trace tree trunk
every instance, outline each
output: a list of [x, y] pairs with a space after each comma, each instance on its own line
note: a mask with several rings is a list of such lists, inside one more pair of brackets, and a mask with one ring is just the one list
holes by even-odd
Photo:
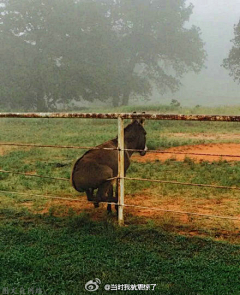
[[128, 69], [126, 76], [126, 85], [125, 89], [123, 93], [123, 96], [121, 105], [123, 106], [128, 105], [131, 92], [131, 82], [135, 67], [137, 63], [137, 58], [138, 54], [134, 55], [129, 62]]
[[128, 69], [126, 75], [126, 86], [124, 88], [122, 100], [121, 105], [124, 106], [128, 105], [131, 92], [131, 84], [132, 78], [134, 71], [136, 65], [138, 61], [138, 53], [135, 53], [132, 57], [129, 62]]
[[124, 92], [121, 105], [124, 106], [128, 105], [131, 91], [130, 90], [129, 88], [128, 90], [127, 90]]
[[45, 99], [44, 98], [44, 93], [40, 88], [37, 90], [36, 97], [36, 110], [39, 112], [44, 112], [48, 111], [48, 110]]

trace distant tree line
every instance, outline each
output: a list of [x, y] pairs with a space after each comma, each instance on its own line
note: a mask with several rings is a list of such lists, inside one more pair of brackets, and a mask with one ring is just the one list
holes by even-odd
[[232, 40], [233, 46], [230, 51], [228, 57], [229, 58], [224, 59], [223, 64], [224, 67], [228, 70], [229, 70], [230, 76], [232, 76], [234, 80], [240, 84], [240, 22], [239, 20], [238, 24], [234, 25], [234, 39]]
[[200, 29], [194, 26], [186, 27], [194, 7], [186, 4], [186, 0], [37, 0], [3, 0], [0, 9], [0, 57], [1, 61], [0, 80], [0, 108], [11, 109], [44, 111], [56, 109], [58, 104], [81, 100], [92, 101], [110, 101], [115, 106], [128, 104], [130, 97], [139, 96], [146, 98], [151, 95], [152, 88], [156, 87], [160, 93], [173, 92], [180, 88], [182, 75], [190, 71], [199, 72], [203, 67], [206, 55], [203, 42], [200, 37]]

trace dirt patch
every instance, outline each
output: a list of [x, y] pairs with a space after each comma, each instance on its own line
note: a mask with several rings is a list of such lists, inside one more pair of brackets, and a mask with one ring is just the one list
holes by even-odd
[[[170, 148], [160, 152], [164, 153], [148, 152], [143, 158], [137, 154], [133, 155], [132, 159], [139, 162], [158, 161], [165, 161], [169, 159], [174, 159], [177, 161], [183, 161], [186, 157], [198, 162], [203, 161], [208, 161], [210, 162], [222, 160], [233, 161], [240, 161], [240, 149], [240, 144], [228, 143], [211, 143], [213, 144], [190, 145]], [[230, 157], [232, 156], [239, 156], [239, 157]]]
[[[226, 240], [235, 240], [240, 238], [240, 222], [239, 201], [237, 198], [228, 199], [226, 198], [210, 198], [212, 199], [200, 198], [194, 199], [190, 201], [183, 196], [175, 197], [166, 197], [158, 195], [153, 195], [147, 190], [144, 194], [125, 195], [125, 204], [131, 205], [125, 207], [124, 212], [126, 225], [139, 224], [144, 224], [150, 220], [169, 231], [173, 231], [182, 234], [192, 236], [205, 236], [214, 235], [215, 239]], [[113, 207], [113, 215], [108, 215], [106, 210], [107, 204], [101, 203], [99, 208], [95, 209], [92, 203], [87, 201], [86, 196], [81, 196], [78, 201], [74, 201], [57, 199], [48, 200], [41, 207], [37, 209], [32, 202], [26, 202], [22, 204], [32, 212], [38, 214], [44, 214], [58, 216], [69, 216], [73, 214], [79, 215], [84, 212], [88, 214], [91, 219], [97, 221], [102, 221], [110, 218], [117, 223], [117, 214]], [[239, 219], [239, 220], [232, 220], [209, 218], [206, 216], [197, 216], [189, 214], [183, 212], [222, 216], [231, 216]]]
[[22, 205], [27, 208], [31, 210], [32, 210], [33, 204], [33, 202], [31, 201], [26, 201], [28, 202], [23, 202]]
[[[145, 194], [139, 194], [134, 196], [130, 195], [125, 195], [125, 203], [129, 205], [125, 207], [125, 213], [141, 217], [155, 219], [159, 218], [166, 214], [165, 210], [176, 211], [182, 211], [184, 207], [184, 201], [180, 199], [176, 199], [172, 200], [160, 199], [162, 197]], [[87, 201], [86, 197], [80, 197], [78, 201], [70, 201], [66, 200], [58, 199], [47, 200], [45, 204], [38, 209], [34, 208], [34, 203], [29, 201], [21, 204], [26, 207], [31, 211], [35, 213], [42, 214], [48, 214], [50, 213], [56, 216], [68, 216], [71, 211], [78, 215], [84, 211], [96, 220], [101, 220], [103, 216], [106, 212], [106, 204], [101, 202], [99, 208], [95, 209], [92, 203]], [[184, 214], [179, 214], [176, 219], [183, 222], [188, 222], [188, 217]], [[115, 211], [114, 204], [112, 206], [113, 213]], [[153, 210], [150, 208], [157, 208], [160, 210]]]
[[[165, 218], [167, 215], [172, 214], [171, 211], [183, 211], [184, 205], [184, 200], [177, 198], [172, 200], [161, 198], [161, 196], [157, 196], [149, 194], [139, 194], [134, 196], [134, 198], [131, 196], [125, 196], [125, 203], [131, 206], [126, 206], [125, 211], [135, 216], [143, 217], [154, 220]], [[176, 218], [179, 222], [188, 223], [188, 216], [185, 214], [177, 214]], [[158, 210], [153, 210], [156, 208]]]
[[224, 141], [229, 140], [231, 141], [236, 140], [240, 140], [240, 133], [234, 134], [225, 133], [227, 134], [218, 133], [214, 134], [208, 133], [196, 133], [192, 134], [188, 133], [182, 133], [178, 132], [180, 133], [174, 133], [164, 134], [165, 137], [185, 138], [189, 139], [206, 140], [220, 140]]
[[10, 152], [15, 149], [17, 149], [17, 147], [7, 146], [0, 146], [0, 156], [2, 156]]

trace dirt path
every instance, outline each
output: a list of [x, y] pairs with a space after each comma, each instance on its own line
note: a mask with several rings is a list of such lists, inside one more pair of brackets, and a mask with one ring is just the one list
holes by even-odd
[[[157, 161], [165, 161], [169, 159], [175, 159], [178, 161], [183, 161], [187, 157], [192, 159], [198, 162], [201, 161], [210, 161], [210, 162], [222, 160], [233, 161], [240, 161], [240, 148], [240, 144], [226, 143], [211, 143], [213, 144], [190, 145], [170, 148], [162, 151], [165, 153], [157, 153], [151, 152], [147, 153], [143, 158], [137, 154], [133, 155], [132, 159], [139, 162]], [[239, 157], [220, 156], [218, 155], [228, 155], [239, 156]], [[194, 154], [203, 154], [201, 155], [192, 155]], [[207, 154], [211, 154], [211, 156], [205, 155]], [[176, 154], [178, 153], [184, 153], [182, 154]]]

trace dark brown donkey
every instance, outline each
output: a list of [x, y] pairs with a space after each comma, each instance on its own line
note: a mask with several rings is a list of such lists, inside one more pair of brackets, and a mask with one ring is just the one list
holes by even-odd
[[[117, 188], [116, 191], [115, 197], [113, 197], [113, 180], [107, 180], [118, 176], [118, 153], [117, 149], [118, 143], [118, 138], [115, 138], [96, 147], [100, 149], [92, 149], [88, 151], [80, 158], [76, 162], [72, 171], [72, 184], [75, 189], [80, 192], [86, 192], [88, 200], [94, 203], [95, 207], [99, 207], [99, 202], [112, 202], [117, 203], [118, 199]], [[146, 132], [143, 127], [143, 120], [135, 120], [124, 129], [124, 143], [125, 149], [134, 149], [141, 150], [140, 155], [144, 156], [147, 150], [146, 143]], [[134, 151], [124, 151], [124, 167], [125, 175], [130, 163], [130, 158]], [[111, 212], [111, 205], [108, 203], [108, 211]], [[105, 150], [101, 148], [112, 148], [115, 150]], [[94, 193], [95, 189], [99, 189], [95, 195]]]

